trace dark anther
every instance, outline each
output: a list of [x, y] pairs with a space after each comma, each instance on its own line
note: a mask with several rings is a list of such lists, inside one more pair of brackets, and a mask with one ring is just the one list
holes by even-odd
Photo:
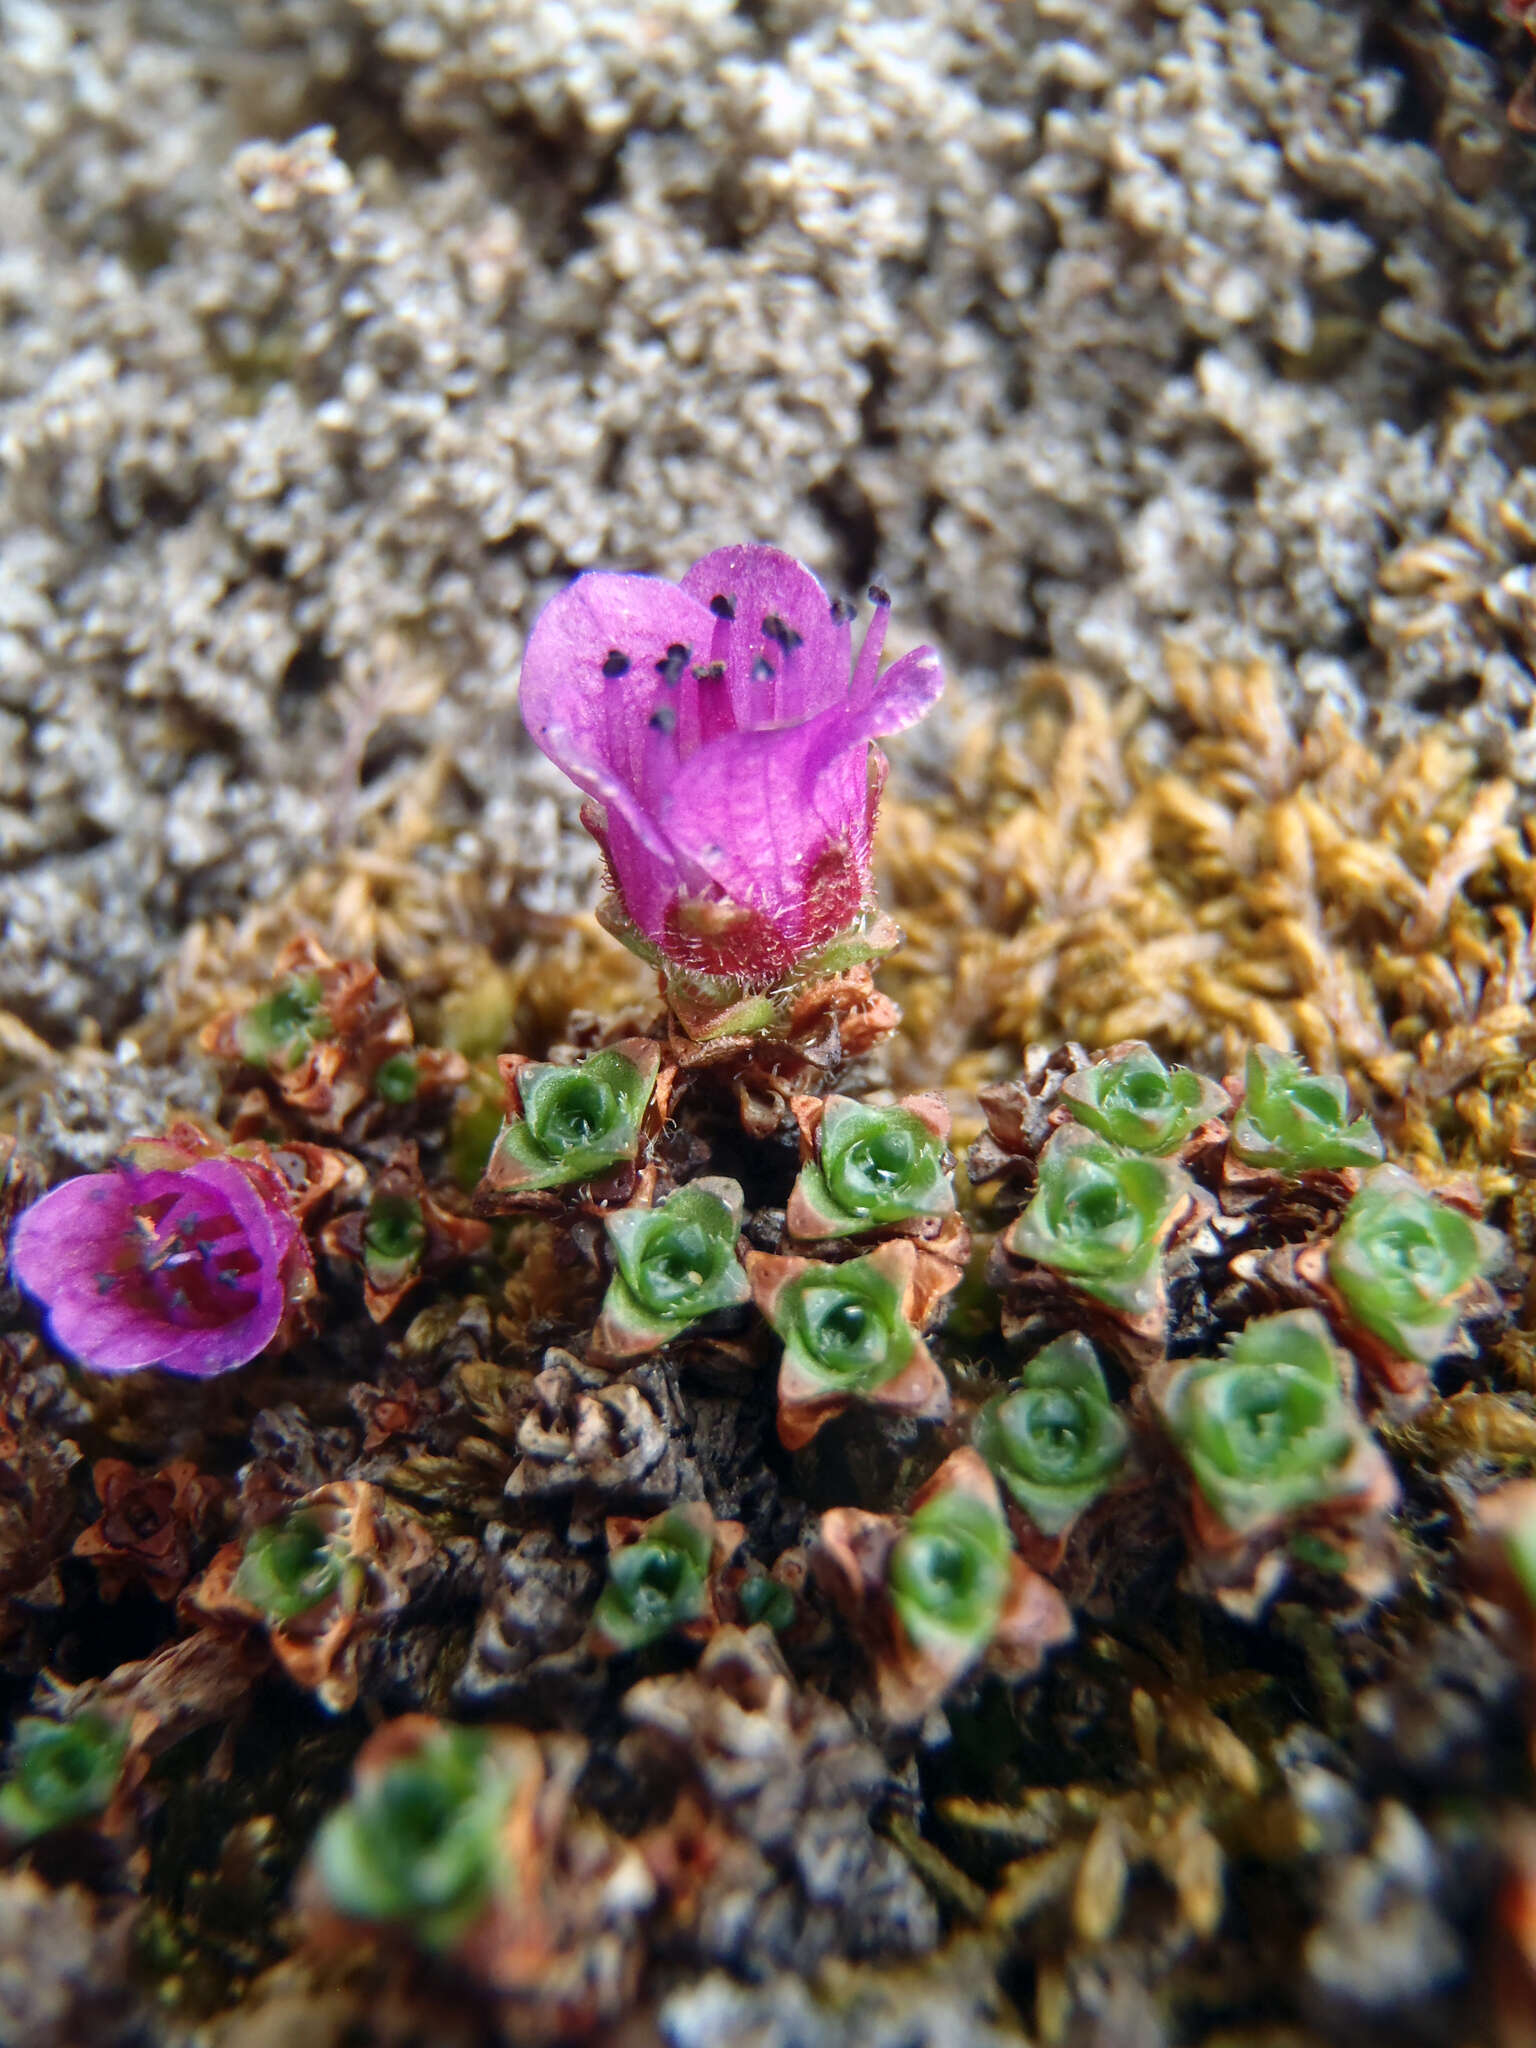
[[857, 603], [847, 596], [838, 596], [831, 601], [830, 610], [833, 623], [839, 625], [849, 623], [857, 614]]
[[626, 674], [631, 666], [631, 658], [615, 648], [609, 651], [602, 665], [602, 673], [605, 678], [616, 679]]
[[731, 596], [721, 593], [711, 598], [709, 608], [717, 617], [727, 621], [734, 620], [736, 612], [735, 600]]
[[696, 665], [693, 671], [694, 677], [701, 682], [710, 682], [722, 680], [726, 673], [726, 665], [722, 660]]
[[762, 629], [765, 637], [775, 641], [782, 647], [786, 655], [802, 644], [803, 637], [776, 613], [770, 613], [763, 618]]
[[691, 652], [689, 647], [681, 643], [672, 643], [667, 649], [665, 657], [655, 664], [656, 671], [670, 688], [677, 684]]
[[675, 729], [678, 715], [670, 705], [662, 705], [656, 709], [649, 719], [650, 729], [662, 734], [671, 734]]
[[760, 683], [772, 681], [774, 677], [774, 671], [770, 663], [764, 658], [760, 656], [754, 661], [752, 672], [752, 679], [756, 682]]
[[888, 591], [878, 584], [870, 584], [868, 591], [869, 600], [878, 607], [890, 607], [891, 601]]

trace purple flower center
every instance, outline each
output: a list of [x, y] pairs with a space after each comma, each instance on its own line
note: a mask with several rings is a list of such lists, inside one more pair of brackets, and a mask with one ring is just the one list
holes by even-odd
[[134, 1208], [120, 1273], [104, 1277], [105, 1286], [124, 1286], [165, 1320], [183, 1329], [217, 1328], [253, 1309], [260, 1295], [261, 1271], [245, 1231], [225, 1209], [210, 1203], [206, 1187], [183, 1196], [165, 1195]]

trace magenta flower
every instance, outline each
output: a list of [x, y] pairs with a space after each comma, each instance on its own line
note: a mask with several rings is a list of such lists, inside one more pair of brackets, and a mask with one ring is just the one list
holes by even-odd
[[886, 764], [873, 740], [916, 723], [939, 696], [945, 679], [933, 649], [920, 647], [878, 672], [890, 600], [874, 590], [875, 615], [854, 661], [848, 600], [832, 601], [809, 570], [769, 546], [735, 546], [707, 555], [676, 585], [651, 577], [607, 572], [585, 573], [544, 608], [527, 643], [521, 685], [523, 716], [535, 742], [593, 799], [582, 818], [603, 848], [619, 904], [605, 906], [604, 923], [675, 983], [704, 984], [722, 996], [762, 993], [812, 972], [832, 972], [884, 948], [873, 926], [870, 862], [874, 820]]
[[84, 1366], [106, 1374], [154, 1367], [191, 1376], [212, 1376], [246, 1363], [277, 1340], [290, 1308], [314, 1288], [310, 1258], [278, 1175], [253, 1159], [179, 1154], [171, 1144], [144, 1148], [189, 1163], [146, 1168], [129, 1162], [63, 1183], [22, 1213], [11, 1235], [10, 1264], [15, 1280], [44, 1307], [52, 1340]]

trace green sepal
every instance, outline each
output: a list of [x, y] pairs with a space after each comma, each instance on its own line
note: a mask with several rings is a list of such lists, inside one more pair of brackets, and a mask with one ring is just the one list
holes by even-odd
[[1225, 1527], [1239, 1534], [1337, 1496], [1342, 1470], [1359, 1440], [1360, 1426], [1353, 1402], [1345, 1393], [1339, 1352], [1319, 1314], [1301, 1309], [1250, 1323], [1233, 1341], [1224, 1357], [1191, 1361], [1174, 1375], [1164, 1407], [1166, 1425], [1210, 1507]]
[[127, 1745], [126, 1732], [104, 1716], [86, 1711], [64, 1722], [29, 1716], [17, 1720], [11, 1746], [10, 1771], [0, 1791], [0, 1834], [19, 1844], [90, 1818], [108, 1805], [119, 1779]]
[[885, 955], [898, 944], [901, 936], [889, 920], [873, 912], [865, 913], [812, 954], [797, 962], [793, 976], [767, 990], [754, 989], [735, 979], [692, 972], [670, 959], [632, 922], [616, 894], [608, 894], [595, 913], [602, 927], [660, 974], [666, 998], [684, 1029], [698, 1043], [725, 1036], [765, 1034], [787, 1022], [801, 988]]
[[1183, 1067], [1168, 1068], [1149, 1046], [1139, 1046], [1113, 1062], [1103, 1061], [1069, 1076], [1062, 1084], [1061, 1097], [1076, 1120], [1100, 1136], [1130, 1150], [1162, 1157], [1176, 1152], [1196, 1129], [1229, 1107], [1226, 1092], [1217, 1084]]
[[978, 1415], [974, 1441], [994, 1474], [1042, 1533], [1055, 1537], [1112, 1484], [1125, 1463], [1130, 1443], [1129, 1425], [1110, 1400], [1108, 1386], [1090, 1343], [1078, 1333], [1069, 1333], [1049, 1345], [1030, 1362], [1010, 1388], [989, 1400]]
[[617, 1648], [629, 1652], [658, 1640], [678, 1626], [698, 1618], [704, 1611], [713, 1543], [711, 1534], [687, 1515], [674, 1509], [651, 1524], [638, 1540], [611, 1553], [608, 1580], [594, 1611], [595, 1628]]
[[1292, 1173], [1313, 1169], [1340, 1170], [1376, 1166], [1384, 1158], [1384, 1142], [1367, 1115], [1349, 1122], [1347, 1085], [1339, 1076], [1313, 1074], [1300, 1059], [1261, 1045], [1251, 1049], [1246, 1062], [1244, 1101], [1231, 1127], [1231, 1151], [1244, 1164]]
[[953, 1491], [939, 1495], [920, 1508], [892, 1549], [885, 1578], [891, 1603], [907, 1637], [918, 1651], [946, 1651], [958, 1642], [983, 1650], [996, 1632], [1011, 1580], [1011, 1541], [1004, 1518], [968, 1493]]

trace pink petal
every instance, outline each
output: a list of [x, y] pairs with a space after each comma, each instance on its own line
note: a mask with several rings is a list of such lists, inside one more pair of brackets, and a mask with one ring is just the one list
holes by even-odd
[[[722, 599], [734, 609], [734, 620], [719, 620], [708, 659], [724, 661], [735, 726], [742, 731], [805, 720], [847, 696], [851, 667], [851, 636], [848, 622], [834, 617], [827, 592], [808, 569], [775, 547], [740, 544], [718, 550], [696, 563], [683, 577], [681, 589], [705, 606]], [[761, 662], [773, 671], [770, 680], [755, 672]]]
[[[682, 677], [706, 661], [717, 622], [707, 607], [669, 583], [649, 577], [594, 570], [581, 576], [543, 608], [528, 639], [519, 691], [524, 720], [537, 745], [582, 788], [620, 815], [659, 858], [667, 854], [665, 839], [649, 828], [640, 797], [651, 716], [664, 703], [675, 708]], [[668, 655], [671, 648], [684, 649], [684, 658]], [[623, 661], [622, 673], [604, 674]]]
[[[296, 1228], [288, 1214], [269, 1209], [236, 1161], [215, 1159], [185, 1170], [142, 1173], [121, 1169], [71, 1179], [23, 1212], [12, 1233], [9, 1262], [16, 1281], [44, 1307], [52, 1340], [88, 1368], [109, 1374], [155, 1366], [199, 1376], [219, 1372], [253, 1358], [275, 1335], [286, 1307], [279, 1266]], [[231, 1214], [259, 1264], [258, 1295], [250, 1310], [215, 1329], [180, 1329], [122, 1286], [103, 1292], [101, 1279], [114, 1273], [130, 1231], [134, 1206], [168, 1194], [184, 1198], [190, 1181], [208, 1187], [211, 1205]]]
[[869, 687], [855, 694], [853, 709], [869, 737], [885, 736], [905, 729], [923, 719], [946, 687], [944, 673], [935, 649], [922, 645], [895, 660]]
[[[735, 733], [710, 742], [683, 765], [676, 787], [657, 802], [657, 817], [671, 839], [729, 899], [758, 909], [794, 932], [808, 874], [841, 848], [851, 869], [867, 876], [871, 831], [870, 739], [911, 724], [921, 717], [944, 688], [943, 674], [933, 650], [922, 647], [892, 665], [861, 707], [844, 698], [799, 726], [777, 731]], [[812, 943], [831, 931], [808, 934]]]

